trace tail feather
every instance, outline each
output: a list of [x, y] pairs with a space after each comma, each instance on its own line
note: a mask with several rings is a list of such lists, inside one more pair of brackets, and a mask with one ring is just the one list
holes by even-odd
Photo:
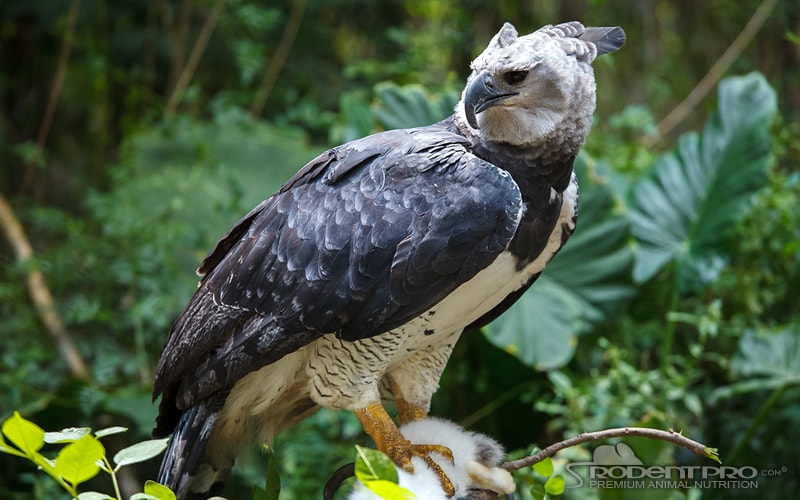
[[206, 447], [225, 398], [225, 394], [212, 396], [182, 413], [160, 467], [158, 482], [169, 487], [175, 492], [178, 499], [185, 499], [192, 492], [208, 492], [219, 476], [226, 476], [228, 471], [215, 471], [208, 466], [204, 467]]

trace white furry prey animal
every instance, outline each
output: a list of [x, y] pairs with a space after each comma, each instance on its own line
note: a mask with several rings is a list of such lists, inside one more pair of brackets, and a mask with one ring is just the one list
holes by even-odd
[[[515, 491], [515, 485], [510, 473], [498, 466], [504, 457], [503, 447], [493, 439], [485, 435], [466, 431], [452, 422], [439, 419], [430, 418], [415, 421], [401, 427], [400, 431], [412, 443], [435, 443], [443, 446], [452, 451], [454, 459], [452, 463], [444, 457], [435, 453], [431, 456], [452, 482], [454, 489], [453, 500], [469, 500], [475, 498], [483, 498], [486, 491], [509, 495]], [[427, 500], [447, 500], [447, 496], [442, 488], [442, 484], [435, 470], [432, 470], [426, 462], [418, 457], [412, 457], [415, 467], [413, 474], [397, 467], [398, 485], [414, 494], [415, 498]], [[371, 491], [358, 480], [354, 489], [348, 496], [348, 500], [380, 500], [380, 496]], [[333, 492], [326, 487], [326, 499], [333, 498]], [[340, 485], [340, 478], [336, 478], [336, 488]]]

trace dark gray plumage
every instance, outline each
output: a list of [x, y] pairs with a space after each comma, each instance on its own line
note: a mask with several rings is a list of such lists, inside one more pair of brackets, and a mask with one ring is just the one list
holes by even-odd
[[399, 432], [380, 405], [387, 389], [394, 393], [403, 423], [425, 416], [448, 357], [462, 330], [483, 326], [507, 309], [533, 282], [573, 231], [577, 209], [577, 186], [571, 165], [589, 130], [594, 108], [594, 80], [590, 64], [596, 55], [616, 50], [625, 40], [620, 28], [588, 28], [569, 22], [522, 37], [507, 23], [472, 65], [473, 72], [454, 116], [428, 127], [379, 133], [332, 149], [317, 157], [234, 226], [201, 264], [202, 284], [172, 329], [157, 369], [154, 394], [162, 397], [154, 436], [174, 435], [159, 477], [183, 498], [190, 491], [203, 492], [227, 477], [240, 446], [255, 441], [270, 442], [276, 434], [323, 406], [354, 410], [380, 449], [384, 446], [399, 465], [410, 468], [410, 454], [420, 454]]

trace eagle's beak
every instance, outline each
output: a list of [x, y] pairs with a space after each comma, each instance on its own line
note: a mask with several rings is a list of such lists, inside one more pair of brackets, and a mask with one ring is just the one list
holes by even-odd
[[516, 93], [503, 92], [495, 82], [493, 77], [488, 71], [484, 70], [472, 79], [466, 89], [464, 95], [464, 104], [466, 117], [470, 126], [475, 129], [479, 128], [476, 115], [481, 112], [491, 107], [498, 105], [510, 97], [516, 95]]

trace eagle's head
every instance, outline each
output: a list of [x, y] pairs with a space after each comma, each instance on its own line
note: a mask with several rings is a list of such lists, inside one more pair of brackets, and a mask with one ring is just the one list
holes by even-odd
[[519, 36], [512, 24], [506, 23], [492, 39], [488, 46], [471, 64], [472, 71], [456, 112], [460, 128], [471, 127], [470, 135], [479, 136], [483, 143], [503, 143], [527, 149], [539, 148], [547, 144], [556, 144], [563, 148], [578, 150], [582, 145], [588, 132], [595, 106], [595, 81], [591, 63], [598, 56], [618, 49], [625, 42], [625, 32], [620, 28], [586, 28], [577, 21], [553, 26], [546, 26], [526, 36]]

